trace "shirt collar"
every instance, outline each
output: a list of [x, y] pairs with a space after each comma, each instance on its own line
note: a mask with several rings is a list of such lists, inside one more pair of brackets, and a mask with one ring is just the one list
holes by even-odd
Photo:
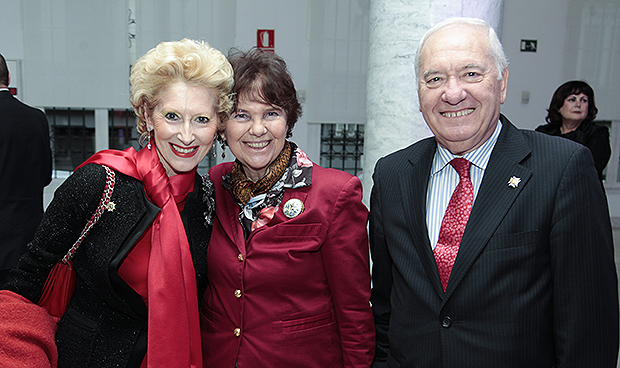
[[431, 175], [433, 175], [440, 171], [454, 158], [461, 157], [467, 159], [475, 166], [483, 170], [485, 170], [502, 128], [502, 123], [499, 121], [491, 137], [482, 145], [476, 149], [461, 156], [454, 155], [448, 150], [438, 144], [435, 154], [431, 171]]

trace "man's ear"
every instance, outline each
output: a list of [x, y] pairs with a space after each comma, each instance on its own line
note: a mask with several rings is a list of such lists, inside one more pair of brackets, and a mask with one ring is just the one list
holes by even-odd
[[500, 103], [502, 104], [505, 102], [507, 94], [507, 86], [509, 73], [508, 68], [507, 66], [502, 74], [501, 87], [501, 98]]

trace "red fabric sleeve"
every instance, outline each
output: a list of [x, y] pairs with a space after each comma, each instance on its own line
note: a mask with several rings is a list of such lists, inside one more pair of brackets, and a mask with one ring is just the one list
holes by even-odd
[[58, 355], [55, 343], [55, 334], [57, 325], [47, 311], [20, 295], [7, 290], [0, 290], [0, 367], [20, 367], [57, 368]]

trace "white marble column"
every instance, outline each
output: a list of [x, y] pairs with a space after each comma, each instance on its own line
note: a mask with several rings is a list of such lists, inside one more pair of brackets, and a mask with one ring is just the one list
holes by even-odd
[[363, 177], [364, 201], [368, 206], [372, 184], [372, 175], [375, 163], [379, 158], [431, 135], [419, 110], [417, 94], [417, 81], [414, 72], [414, 60], [419, 38], [433, 25], [447, 18], [457, 16], [481, 18], [492, 24], [501, 39], [503, 0], [371, 0], [370, 19], [370, 41], [367, 84], [367, 118], [365, 128], [364, 151], [364, 173]]

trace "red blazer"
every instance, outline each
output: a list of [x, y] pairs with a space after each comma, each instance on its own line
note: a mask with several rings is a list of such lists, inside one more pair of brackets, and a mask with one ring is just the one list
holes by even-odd
[[[223, 163], [211, 169], [210, 176], [215, 186], [216, 216], [207, 255], [209, 286], [206, 292], [201, 313], [205, 367], [264, 367], [369, 367], [374, 355], [375, 333], [372, 313], [369, 305], [370, 291], [369, 254], [366, 227], [368, 212], [362, 201], [362, 189], [359, 179], [347, 173], [314, 165], [311, 186], [297, 189], [286, 189], [280, 206], [272, 219], [264, 226], [253, 231], [245, 242], [238, 214], [240, 209], [229, 191], [222, 187], [222, 176], [231, 171], [232, 163]], [[291, 198], [301, 199], [305, 207], [302, 213], [290, 219], [283, 214], [282, 207]]]

